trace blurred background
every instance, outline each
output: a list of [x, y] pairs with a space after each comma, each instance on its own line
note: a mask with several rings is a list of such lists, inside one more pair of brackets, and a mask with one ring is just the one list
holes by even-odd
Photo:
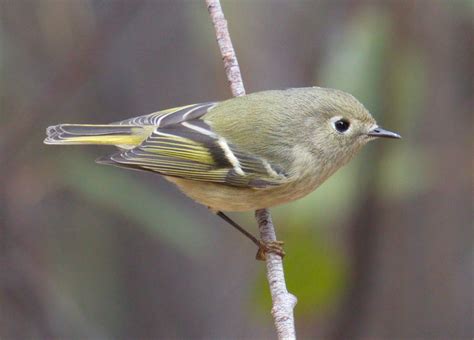
[[[107, 147], [54, 147], [42, 145], [46, 126], [61, 123], [106, 123], [175, 106], [231, 97], [204, 1], [0, 0], [0, 339], [225, 338], [260, 339], [274, 337], [270, 299], [263, 264], [254, 260], [255, 246], [201, 206], [190, 201], [159, 176], [98, 165], [93, 160], [115, 149]], [[222, 1], [248, 92], [315, 85], [346, 90], [362, 101], [383, 127], [400, 132], [403, 141], [373, 141], [361, 154], [314, 193], [301, 200], [272, 210], [279, 239], [286, 241], [285, 266], [288, 288], [300, 299], [295, 311], [299, 338], [350, 339], [473, 339], [474, 299], [473, 190], [473, 33], [474, 3], [470, 0], [371, 1], [367, 0], [271, 1], [233, 1]], [[253, 213], [230, 215], [256, 234]]]

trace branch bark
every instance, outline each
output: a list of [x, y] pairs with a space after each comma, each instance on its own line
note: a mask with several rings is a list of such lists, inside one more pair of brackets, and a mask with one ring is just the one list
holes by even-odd
[[219, 0], [206, 0], [207, 7], [213, 24], [215, 29], [217, 42], [221, 53], [228, 82], [233, 96], [236, 97], [245, 95], [245, 90], [239, 66], [234, 48], [230, 36], [228, 29], [227, 22], [224, 16]]
[[[272, 314], [277, 333], [278, 339], [296, 339], [294, 323], [293, 309], [297, 302], [296, 297], [288, 292], [286, 285], [282, 259], [279, 255], [272, 253], [268, 253], [266, 257], [266, 269], [272, 300]], [[240, 70], [235, 52], [233, 47], [225, 18], [219, 0], [206, 0], [207, 7], [216, 33], [217, 42], [219, 46], [223, 61], [226, 74], [232, 93], [233, 97], [245, 95], [245, 90]], [[260, 209], [255, 212], [256, 219], [258, 223], [261, 240], [267, 242], [276, 241], [276, 236], [274, 226], [268, 209]]]

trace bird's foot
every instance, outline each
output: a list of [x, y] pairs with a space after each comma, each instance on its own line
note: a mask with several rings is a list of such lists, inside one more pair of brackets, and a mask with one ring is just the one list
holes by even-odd
[[265, 261], [266, 259], [266, 254], [269, 253], [273, 253], [279, 255], [282, 259], [285, 255], [283, 248], [284, 242], [282, 241], [277, 241], [265, 242], [261, 240], [259, 242], [259, 248], [255, 258], [258, 260]]

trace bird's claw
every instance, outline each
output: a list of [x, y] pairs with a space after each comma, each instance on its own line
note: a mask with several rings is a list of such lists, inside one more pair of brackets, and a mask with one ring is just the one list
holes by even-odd
[[282, 258], [284, 258], [285, 254], [284, 250], [283, 249], [284, 242], [282, 241], [277, 241], [277, 240], [269, 242], [265, 242], [260, 240], [259, 243], [259, 248], [255, 258], [258, 260], [265, 261], [266, 259], [266, 254], [269, 253], [273, 253], [278, 255]]

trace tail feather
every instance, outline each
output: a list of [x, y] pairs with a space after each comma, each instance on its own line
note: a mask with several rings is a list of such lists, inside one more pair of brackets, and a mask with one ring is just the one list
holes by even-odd
[[129, 147], [134, 147], [138, 145], [146, 139], [151, 131], [143, 127], [137, 126], [111, 125], [96, 125], [74, 124], [62, 124], [48, 127], [46, 131], [47, 136], [43, 143], [53, 145], [57, 144], [66, 145], [85, 144], [108, 145], [114, 145], [126, 148]]

